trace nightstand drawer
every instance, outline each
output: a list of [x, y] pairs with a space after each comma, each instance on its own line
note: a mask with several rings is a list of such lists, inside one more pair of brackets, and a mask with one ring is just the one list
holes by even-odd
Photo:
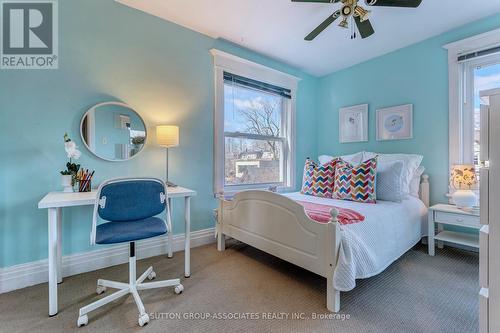
[[448, 224], [460, 226], [464, 226], [472, 228], [480, 229], [481, 226], [479, 220], [479, 216], [470, 216], [463, 214], [457, 214], [445, 212], [437, 211], [435, 213], [435, 222]]

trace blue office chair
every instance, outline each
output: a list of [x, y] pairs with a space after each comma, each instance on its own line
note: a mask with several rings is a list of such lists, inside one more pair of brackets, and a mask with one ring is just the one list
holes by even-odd
[[[88, 313], [113, 301], [125, 295], [132, 294], [139, 311], [138, 325], [143, 326], [149, 322], [149, 317], [139, 296], [138, 290], [175, 286], [175, 293], [180, 294], [184, 289], [179, 279], [175, 279], [146, 283], [142, 282], [147, 278], [152, 281], [156, 275], [151, 266], [137, 279], [136, 277], [135, 241], [158, 236], [171, 232], [171, 223], [165, 183], [161, 180], [152, 178], [110, 179], [99, 186], [94, 211], [91, 238], [91, 244], [111, 244], [129, 242], [130, 246], [129, 269], [129, 283], [125, 283], [99, 279], [97, 283], [97, 295], [105, 292], [107, 288], [119, 289], [118, 291], [80, 309], [77, 323], [78, 327], [88, 324]], [[98, 216], [107, 222], [97, 225]], [[156, 216], [166, 211], [165, 220]]]

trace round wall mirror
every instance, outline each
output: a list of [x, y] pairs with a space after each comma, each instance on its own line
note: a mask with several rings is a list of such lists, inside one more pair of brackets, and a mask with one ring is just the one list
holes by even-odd
[[105, 102], [96, 105], [89, 109], [82, 118], [80, 129], [82, 139], [85, 145], [92, 153], [98, 157], [108, 161], [123, 161], [128, 160], [136, 156], [143, 148], [145, 144], [147, 135], [146, 127], [142, 118], [131, 107], [126, 104], [118, 102]]

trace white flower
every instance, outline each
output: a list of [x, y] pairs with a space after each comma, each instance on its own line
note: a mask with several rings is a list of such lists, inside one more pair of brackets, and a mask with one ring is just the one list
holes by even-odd
[[81, 153], [76, 145], [73, 141], [67, 141], [69, 142], [65, 142], [65, 150], [67, 154], [67, 157], [71, 159], [79, 159], [81, 155]]

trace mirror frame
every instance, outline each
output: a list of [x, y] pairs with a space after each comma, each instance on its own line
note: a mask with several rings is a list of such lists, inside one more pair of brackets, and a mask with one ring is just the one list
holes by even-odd
[[[83, 143], [87, 150], [97, 157], [103, 160], [111, 162], [124, 162], [129, 161], [133, 159], [141, 153], [145, 148], [148, 137], [148, 131], [144, 120], [140, 114], [134, 109], [129, 105], [125, 103], [116, 101], [111, 101], [107, 102], [102, 102], [94, 105], [87, 110], [82, 117], [80, 123], [79, 127], [80, 137]], [[117, 159], [110, 159], [98, 155], [93, 151], [91, 150], [83, 136], [82, 128], [84, 120], [89, 112], [101, 106], [105, 106], [107, 105], [115, 105], [125, 107], [131, 110], [136, 113], [139, 117], [141, 121], [144, 126], [145, 136], [143, 147], [134, 155], [127, 159], [115, 160]]]

